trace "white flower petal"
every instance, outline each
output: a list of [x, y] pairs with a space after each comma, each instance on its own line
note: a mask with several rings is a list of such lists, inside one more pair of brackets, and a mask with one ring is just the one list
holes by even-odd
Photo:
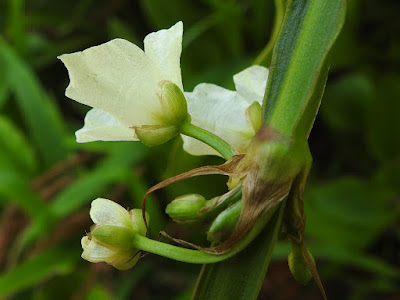
[[84, 236], [81, 240], [81, 245], [83, 250], [85, 250], [90, 242], [91, 240], [86, 236]]
[[81, 257], [88, 261], [95, 263], [105, 261], [107, 261], [111, 259], [115, 256], [116, 252], [115, 250], [112, 250], [101, 245], [97, 243], [93, 240], [88, 239], [84, 241], [86, 243], [82, 254]]
[[182, 81], [181, 76], [180, 59], [182, 47], [183, 23], [180, 21], [170, 28], [157, 31], [146, 36], [144, 40], [144, 47], [146, 55], [157, 64], [164, 80], [169, 80], [176, 84], [183, 91]]
[[[254, 134], [250, 126], [247, 122], [245, 111], [249, 105], [247, 101], [241, 97], [238, 93], [222, 88], [216, 85], [203, 83], [196, 86], [193, 92], [185, 94], [188, 104], [188, 109], [189, 113], [192, 117], [193, 124], [211, 132], [222, 138], [238, 151], [251, 139]], [[193, 155], [219, 155], [214, 149], [190, 137], [183, 136], [184, 144], [184, 149], [189, 153]]]
[[99, 141], [134, 141], [138, 140], [134, 130], [130, 128], [124, 126], [116, 120], [113, 116], [108, 113], [98, 109], [92, 109], [85, 115], [85, 123], [84, 127], [74, 133], [76, 134], [77, 142], [82, 143], [86, 142]]
[[95, 224], [105, 224], [131, 228], [130, 216], [127, 210], [117, 203], [107, 199], [102, 198], [98, 198], [93, 200], [91, 204], [90, 215], [91, 218]]
[[66, 90], [66, 96], [79, 102], [107, 112], [114, 116], [119, 122], [128, 127], [145, 125], [157, 125], [159, 121], [156, 115], [161, 113], [157, 92], [160, 88], [158, 84], [163, 79], [156, 64], [137, 46], [123, 39], [114, 39], [104, 44], [89, 48], [83, 51], [70, 54], [64, 54], [59, 57], [68, 69], [70, 79], [70, 83]]
[[256, 101], [262, 104], [263, 99], [266, 87], [268, 76], [268, 69], [261, 66], [255, 65], [248, 68], [233, 76], [233, 78], [237, 92], [245, 99], [246, 99], [249, 105]]

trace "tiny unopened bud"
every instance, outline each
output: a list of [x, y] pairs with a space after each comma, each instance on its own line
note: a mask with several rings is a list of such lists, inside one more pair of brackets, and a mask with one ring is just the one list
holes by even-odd
[[167, 205], [166, 209], [166, 213], [176, 222], [181, 223], [193, 222], [197, 220], [202, 219], [198, 212], [203, 208], [207, 201], [202, 195], [196, 194], [188, 194], [179, 197], [175, 199]]
[[[288, 258], [288, 262], [289, 268], [295, 280], [303, 285], [307, 285], [312, 278], [313, 277], [307, 264], [303, 256], [302, 252], [294, 250], [289, 254]], [[314, 258], [311, 253], [307, 250], [309, 255], [315, 265], [315, 261]]]

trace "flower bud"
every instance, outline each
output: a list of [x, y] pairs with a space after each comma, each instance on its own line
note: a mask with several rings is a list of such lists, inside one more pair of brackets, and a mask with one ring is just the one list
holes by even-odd
[[175, 199], [170, 203], [166, 206], [166, 212], [175, 222], [182, 223], [186, 223], [193, 222], [200, 219], [202, 217], [198, 213], [204, 206], [207, 201], [202, 195], [196, 194], [188, 194], [179, 197]]
[[140, 250], [133, 248], [132, 243], [133, 237], [138, 234], [146, 236], [146, 227], [142, 215], [142, 211], [138, 209], [134, 209], [129, 212], [116, 203], [106, 199], [98, 198], [92, 202], [92, 206], [90, 211], [90, 215], [95, 225], [92, 226], [92, 231], [86, 236], [82, 238], [81, 243], [83, 249], [82, 258], [95, 263], [103, 261], [121, 270], [125, 270], [134, 266], [140, 257]]
[[[296, 249], [292, 249], [294, 250], [289, 254], [288, 258], [288, 262], [289, 268], [296, 281], [302, 284], [302, 285], [306, 285], [312, 278], [313, 277], [301, 251], [296, 251]], [[307, 250], [309, 255], [315, 265], [315, 261], [314, 258], [311, 253]]]
[[234, 229], [239, 219], [242, 207], [242, 200], [241, 200], [231, 205], [226, 209], [219, 214], [213, 222], [210, 227], [207, 233], [207, 239], [212, 242], [220, 243], [226, 240], [230, 236]]

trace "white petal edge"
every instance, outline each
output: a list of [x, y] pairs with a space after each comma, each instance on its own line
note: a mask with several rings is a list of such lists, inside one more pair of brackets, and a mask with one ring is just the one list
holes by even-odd
[[138, 139], [133, 129], [124, 126], [116, 120], [113, 116], [106, 112], [102, 111], [98, 109], [92, 109], [85, 115], [84, 127], [79, 130], [75, 132], [77, 142], [82, 143], [96, 141], [137, 141]]
[[144, 40], [144, 47], [146, 55], [156, 64], [157, 64], [164, 80], [169, 80], [175, 83], [183, 91], [181, 75], [180, 60], [182, 48], [183, 23], [180, 21], [168, 29], [164, 29], [148, 34]]
[[127, 210], [117, 203], [107, 199], [102, 198], [98, 198], [93, 200], [91, 204], [90, 215], [91, 218], [95, 224], [106, 224], [118, 226], [131, 228], [130, 216]]
[[88, 261], [95, 263], [106, 261], [112, 258], [116, 253], [116, 251], [105, 247], [86, 237], [83, 237], [81, 241], [81, 245], [85, 245], [83, 253], [82, 253], [81, 257]]
[[250, 67], [233, 76], [233, 78], [237, 92], [245, 99], [246, 99], [249, 105], [256, 101], [262, 104], [263, 99], [267, 83], [268, 77], [269, 72], [267, 68], [258, 65], [254, 65]]
[[137, 46], [123, 39], [115, 39], [106, 43], [75, 53], [62, 55], [58, 57], [65, 65], [68, 70], [70, 82], [66, 90], [66, 96], [79, 102], [107, 112], [126, 127], [146, 125], [159, 125], [159, 120], [155, 115], [162, 113], [156, 93], [160, 90], [158, 83], [164, 79], [161, 75], [158, 66]]
[[[188, 104], [188, 111], [192, 118], [193, 124], [211, 132], [223, 139], [239, 151], [245, 146], [254, 134], [250, 126], [247, 122], [246, 115], [246, 110], [249, 105], [247, 101], [241, 97], [238, 93], [223, 88], [213, 84], [202, 83], [196, 86], [193, 92], [185, 94]], [[193, 155], [221, 155], [213, 149], [201, 142], [189, 137], [183, 136], [184, 144], [184, 150]]]

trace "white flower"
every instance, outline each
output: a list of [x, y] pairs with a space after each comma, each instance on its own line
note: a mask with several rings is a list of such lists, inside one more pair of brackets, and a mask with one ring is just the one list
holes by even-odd
[[158, 31], [147, 35], [144, 40], [144, 51], [128, 41], [121, 39], [115, 39], [101, 45], [89, 48], [83, 51], [59, 56], [69, 72], [70, 82], [66, 90], [65, 96], [94, 108], [86, 114], [84, 127], [76, 132], [77, 142], [89, 142], [98, 140], [109, 141], [125, 140], [130, 141], [138, 140], [137, 129], [152, 130], [161, 130], [155, 135], [169, 134], [167, 140], [178, 133], [173, 127], [176, 126], [174, 117], [179, 116], [178, 121], [187, 118], [186, 102], [177, 106], [178, 110], [163, 97], [165, 83], [173, 83], [180, 89], [179, 94], [183, 91], [180, 66], [180, 58], [182, 46], [183, 23], [179, 22], [170, 28]]
[[[251, 139], [261, 124], [261, 106], [266, 86], [268, 75], [268, 69], [261, 66], [252, 66], [233, 76], [236, 91], [228, 90], [213, 84], [203, 83], [196, 86], [192, 92], [186, 92], [185, 95], [188, 105], [188, 110], [191, 116], [191, 122], [195, 125], [211, 132], [215, 134], [223, 139], [239, 152], [243, 152]], [[187, 136], [183, 136], [184, 144], [184, 149], [192, 155], [220, 155], [215, 150], [199, 141]]]
[[83, 249], [82, 258], [94, 263], [101, 262], [105, 262], [121, 270], [125, 270], [134, 266], [137, 262], [140, 256], [140, 251], [131, 247], [132, 238], [134, 234], [146, 235], [146, 228], [142, 216], [141, 210], [135, 209], [128, 211], [118, 204], [107, 199], [99, 198], [91, 202], [90, 216], [94, 223], [89, 234], [82, 238], [81, 243]]

